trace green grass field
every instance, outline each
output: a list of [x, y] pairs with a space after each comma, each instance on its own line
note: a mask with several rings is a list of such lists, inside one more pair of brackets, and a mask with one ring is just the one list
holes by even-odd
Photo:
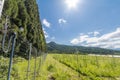
[[[104, 56], [90, 56], [86, 55], [68, 54], [48, 54], [45, 60], [43, 60], [43, 57], [38, 57], [36, 61], [36, 69], [35, 66], [35, 59], [33, 58], [31, 58], [30, 63], [30, 67], [28, 72], [28, 61], [24, 59], [19, 57], [20, 58], [14, 58], [13, 63], [13, 65], [11, 75], [11, 80], [35, 80], [33, 79], [40, 80], [120, 80], [120, 58], [115, 58]], [[9, 60], [8, 58], [0, 57], [0, 80], [6, 80], [7, 78], [7, 73]], [[35, 76], [36, 74], [36, 78]]]
[[[115, 58], [104, 56], [105, 57], [101, 56], [92, 56], [84, 55], [66, 54], [55, 54], [57, 55], [52, 55], [54, 59], [55, 59], [61, 63], [62, 63], [67, 66], [79, 73], [80, 79], [83, 80], [83, 79], [86, 80], [88, 79], [89, 80], [112, 80], [110, 79], [114, 80], [118, 80], [117, 79], [119, 80], [120, 74], [120, 58]], [[83, 78], [82, 77], [83, 75]], [[85, 76], [85, 79], [84, 78]]]

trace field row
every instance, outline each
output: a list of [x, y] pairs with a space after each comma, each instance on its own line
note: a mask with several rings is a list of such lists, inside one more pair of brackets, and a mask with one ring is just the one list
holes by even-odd
[[[31, 58], [29, 68], [28, 67], [28, 60], [26, 60], [22, 58], [18, 57], [13, 59], [13, 65], [11, 75], [11, 80], [120, 80], [120, 58], [115, 58], [104, 56], [92, 56], [86, 55], [68, 54], [48, 54], [45, 60], [45, 62], [43, 56], [38, 57], [35, 61], [35, 58]], [[8, 58], [0, 57], [0, 80], [6, 80], [7, 76], [8, 66], [9, 60]], [[36, 63], [36, 67], [35, 65]]]
[[[42, 57], [43, 58], [42, 56], [38, 57], [37, 59], [33, 58], [30, 59], [30, 63], [28, 67], [28, 60], [24, 59], [25, 58], [18, 57], [13, 59], [13, 63], [10, 77], [11, 80], [41, 80], [39, 79], [40, 75], [39, 77], [41, 65], [43, 64], [42, 59], [43, 61]], [[9, 62], [9, 58], [5, 58], [1, 56], [0, 57], [0, 80], [6, 80], [7, 78], [8, 70]]]
[[84, 55], [68, 54], [55, 54], [53, 55], [52, 55], [54, 59], [58, 60], [59, 62], [64, 64], [69, 67], [75, 70], [81, 74], [88, 77], [89, 78], [88, 80], [90, 79], [95, 80], [100, 80], [112, 78], [110, 79], [116, 79], [120, 77], [120, 58], [115, 58], [104, 56], [105, 57], [101, 56], [103, 57], [99, 56], [92, 56]]

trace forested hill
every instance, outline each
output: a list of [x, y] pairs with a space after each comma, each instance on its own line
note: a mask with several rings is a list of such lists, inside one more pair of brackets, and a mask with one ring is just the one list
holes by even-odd
[[111, 49], [106, 49], [95, 47], [90, 47], [76, 46], [62, 45], [58, 44], [54, 42], [51, 42], [47, 44], [47, 51], [51, 53], [53, 52], [56, 53], [74, 53], [78, 51], [81, 53], [86, 54], [114, 54], [112, 53], [119, 54], [120, 52], [120, 51], [110, 50]]
[[[46, 49], [46, 43], [41, 23], [38, 9], [38, 4], [37, 6], [36, 0], [5, 0], [5, 4], [4, 6], [2, 18], [0, 23], [0, 30], [4, 29], [3, 28], [4, 23], [5, 25], [5, 19], [7, 15], [8, 17], [8, 22], [9, 28], [7, 28], [11, 31], [12, 30], [18, 33], [17, 34], [16, 47], [14, 48], [16, 48], [15, 52], [19, 52], [22, 45], [23, 45], [24, 48], [24, 44], [25, 46], [28, 42], [31, 43], [32, 43], [35, 48], [39, 50], [45, 51]], [[1, 44], [0, 46], [1, 48]]]

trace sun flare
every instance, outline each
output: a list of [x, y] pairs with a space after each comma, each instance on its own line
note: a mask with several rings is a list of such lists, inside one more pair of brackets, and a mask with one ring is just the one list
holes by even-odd
[[79, 3], [79, 0], [65, 0], [65, 2], [67, 5], [69, 9], [76, 8], [78, 3]]

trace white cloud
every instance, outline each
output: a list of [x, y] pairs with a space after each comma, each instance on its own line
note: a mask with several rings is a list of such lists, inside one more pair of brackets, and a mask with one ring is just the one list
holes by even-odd
[[44, 27], [43, 30], [43, 31], [46, 39], [51, 41], [56, 39], [55, 38], [54, 36], [51, 37], [46, 31]]
[[51, 24], [50, 22], [49, 22], [45, 19], [44, 18], [42, 22], [43, 24], [44, 25], [49, 28], [50, 28]]
[[[100, 34], [99, 32], [92, 32], [86, 35], [85, 34], [83, 35], [78, 36], [80, 37], [75, 38], [72, 40], [71, 41], [72, 44], [77, 45], [75, 44], [85, 46], [97, 47], [106, 48], [111, 48], [111, 49], [115, 48], [113, 49], [120, 48], [120, 28], [117, 28], [116, 30], [110, 33], [105, 34], [100, 36], [96, 36]], [[93, 36], [91, 36], [92, 33]]]
[[47, 32], [46, 32], [44, 28], [43, 27], [43, 31], [46, 39], [47, 38], [49, 37], [49, 36]]
[[78, 39], [74, 39], [70, 42], [73, 44], [79, 44], [79, 40]]
[[98, 31], [93, 31], [95, 32], [88, 32], [89, 36], [90, 35], [96, 36], [100, 34]]
[[59, 24], [63, 23], [67, 23], [68, 22], [64, 19], [62, 18], [61, 17], [58, 21]]
[[98, 31], [95, 31], [94, 34], [94, 36], [96, 36], [100, 34]]
[[93, 34], [93, 32], [88, 32], [89, 35]]

